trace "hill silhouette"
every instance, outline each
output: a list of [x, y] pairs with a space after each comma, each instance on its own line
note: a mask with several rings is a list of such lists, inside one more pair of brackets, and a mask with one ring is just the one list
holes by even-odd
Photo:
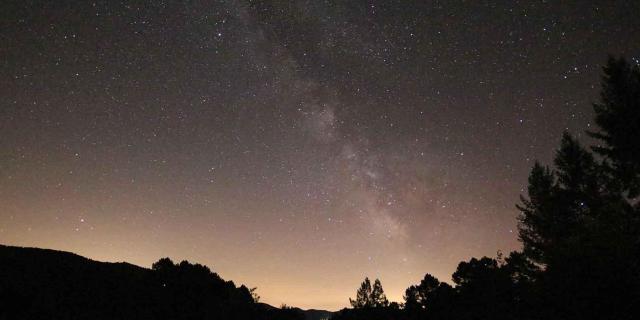
[[175, 264], [168, 258], [161, 259], [149, 269], [122, 262], [117, 263], [99, 262], [72, 253], [46, 249], [17, 247], [0, 245], [0, 299], [2, 306], [0, 310], [0, 319], [198, 319], [301, 319], [316, 320], [328, 316], [330, 312], [313, 310], [306, 311], [296, 308], [278, 308], [262, 303], [255, 302], [250, 290], [243, 285], [238, 287], [231, 281], [225, 280], [205, 266], [184, 261]]

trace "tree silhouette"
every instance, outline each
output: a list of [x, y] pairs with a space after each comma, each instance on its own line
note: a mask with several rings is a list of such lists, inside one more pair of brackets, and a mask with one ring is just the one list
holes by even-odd
[[389, 306], [389, 302], [387, 299], [379, 279], [375, 279], [373, 288], [370, 281], [367, 276], [364, 281], [361, 283], [360, 287], [357, 291], [356, 298], [355, 300], [349, 298], [350, 303], [352, 307], [357, 309], [364, 308], [376, 308], [385, 307]]
[[450, 317], [451, 313], [450, 309], [454, 299], [455, 293], [454, 289], [448, 284], [440, 281], [430, 274], [426, 274], [418, 285], [413, 285], [406, 289], [404, 297], [405, 301], [405, 309], [411, 318], [432, 318], [434, 319]]
[[370, 301], [371, 299], [371, 305], [374, 307], [386, 307], [389, 305], [389, 301], [387, 299], [379, 279], [376, 279], [374, 282], [373, 288], [371, 292]]
[[523, 244], [524, 253], [534, 261], [543, 265], [548, 263], [557, 249], [574, 234], [584, 221], [603, 205], [600, 191], [602, 186], [602, 181], [598, 166], [592, 155], [567, 133], [564, 133], [560, 149], [555, 154], [555, 171], [536, 163], [531, 171], [529, 178], [528, 199], [521, 197], [521, 204], [517, 206], [522, 214], [519, 219], [519, 237]]
[[617, 184], [623, 191], [627, 191], [630, 198], [637, 197], [640, 193], [640, 68], [636, 65], [631, 65], [623, 58], [618, 59], [610, 57], [604, 71], [602, 82], [601, 99], [600, 103], [594, 104], [595, 122], [600, 127], [600, 131], [588, 132], [591, 136], [601, 141], [604, 145], [593, 146], [594, 151], [605, 157], [616, 179]]
[[370, 281], [367, 276], [363, 282], [362, 282], [360, 287], [357, 291], [356, 297], [355, 301], [349, 298], [350, 303], [353, 308], [365, 308], [372, 307], [373, 305], [371, 298], [372, 289]]
[[419, 285], [413, 285], [406, 289], [404, 297], [405, 301], [405, 308], [413, 310], [424, 310], [427, 308], [427, 304], [430, 299], [429, 298], [432, 294], [440, 285], [440, 281], [436, 278], [427, 273], [421, 281]]
[[254, 288], [249, 289], [250, 294], [253, 302], [258, 303], [261, 297], [258, 295], [257, 291], [257, 287], [252, 287]]
[[152, 264], [152, 270], [159, 271], [167, 271], [171, 270], [176, 267], [175, 266], [175, 265], [171, 259], [167, 257], [160, 259], [156, 262]]
[[[640, 302], [640, 206], [632, 198], [638, 196], [640, 164], [640, 91], [638, 66], [631, 67], [622, 59], [610, 59], [604, 70], [601, 103], [594, 105], [596, 121], [601, 131], [589, 133], [604, 144], [591, 147], [601, 158], [596, 157], [566, 132], [563, 136], [560, 147], [555, 156], [553, 169], [535, 164], [529, 176], [528, 198], [521, 197], [519, 236], [523, 244], [523, 253], [512, 257], [512, 265], [525, 268], [511, 271], [532, 284], [531, 289], [538, 305], [534, 311], [540, 318], [561, 316], [567, 319], [583, 319], [607, 313], [610, 318], [630, 319], [639, 312], [633, 306]], [[533, 262], [542, 268], [537, 271]]]

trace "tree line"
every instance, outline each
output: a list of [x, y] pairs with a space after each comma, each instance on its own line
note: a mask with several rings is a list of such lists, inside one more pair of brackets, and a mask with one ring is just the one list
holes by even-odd
[[569, 133], [564, 133], [551, 166], [536, 162], [529, 174], [527, 196], [522, 196], [516, 206], [520, 213], [518, 217], [518, 233], [522, 248], [505, 256], [474, 258], [460, 263], [452, 276], [453, 285], [443, 282], [427, 273], [419, 283], [406, 289], [403, 304], [389, 304], [378, 279], [371, 290], [370, 280], [366, 278], [357, 292], [356, 300], [350, 300], [353, 308], [340, 311], [333, 319], [537, 319], [640, 319], [640, 70], [637, 64], [631, 64], [624, 59], [610, 57], [603, 71], [600, 102], [593, 105], [597, 130], [585, 132], [595, 142], [587, 148]]

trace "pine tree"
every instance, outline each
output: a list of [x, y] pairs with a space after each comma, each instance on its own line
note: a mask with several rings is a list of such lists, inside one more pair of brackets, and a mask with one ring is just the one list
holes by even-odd
[[[632, 199], [640, 194], [640, 72], [637, 66], [631, 67], [622, 59], [610, 59], [603, 79], [602, 102], [594, 106], [600, 131], [589, 134], [604, 143], [591, 149], [602, 157], [597, 158], [566, 132], [563, 136], [561, 145], [555, 156], [553, 170], [536, 162], [529, 175], [528, 198], [521, 197], [519, 224], [519, 237], [523, 244], [523, 254], [516, 256], [517, 263], [509, 271], [513, 279], [523, 279], [534, 284], [535, 292], [545, 292], [537, 297], [539, 306], [531, 310], [539, 310], [541, 319], [563, 314], [566, 319], [583, 319], [595, 315], [608, 314], [610, 318], [634, 318], [631, 311], [640, 299], [640, 255], [639, 201]], [[531, 261], [542, 267], [540, 272], [526, 260]]]
[[516, 206], [522, 213], [519, 219], [519, 237], [523, 244], [523, 252], [532, 260], [541, 264], [547, 264], [554, 251], [566, 241], [575, 236], [586, 221], [595, 219], [604, 204], [604, 196], [602, 192], [604, 185], [601, 166], [594, 160], [593, 155], [584, 148], [568, 133], [564, 133], [560, 148], [557, 152], [554, 160], [555, 171], [536, 163], [533, 167], [529, 176], [528, 199], [521, 197], [521, 204]]
[[544, 263], [546, 250], [552, 245], [550, 227], [552, 224], [555, 193], [557, 188], [554, 175], [548, 167], [543, 166], [536, 162], [530, 173], [528, 190], [529, 200], [521, 196], [521, 204], [516, 206], [522, 213], [519, 218], [519, 236], [520, 240], [523, 244], [523, 252], [532, 260], [539, 263]]
[[594, 146], [592, 150], [605, 157], [612, 170], [619, 188], [627, 192], [630, 199], [640, 195], [640, 68], [636, 65], [632, 66], [623, 58], [617, 59], [610, 57], [604, 71], [604, 75], [602, 80], [601, 103], [594, 104], [595, 118], [596, 124], [600, 127], [600, 131], [588, 133], [593, 137], [599, 139], [604, 145]]
[[389, 301], [387, 299], [379, 279], [376, 279], [374, 283], [370, 298], [372, 306], [375, 307], [386, 307], [389, 305]]
[[373, 307], [371, 299], [372, 289], [370, 281], [367, 276], [363, 282], [362, 282], [360, 287], [357, 291], [356, 300], [349, 299], [351, 306], [356, 309], [363, 308]]
[[356, 299], [354, 300], [350, 298], [349, 300], [352, 307], [356, 309], [367, 308], [372, 308], [385, 307], [389, 306], [389, 302], [387, 299], [379, 279], [375, 280], [372, 288], [370, 281], [367, 276], [357, 291]]

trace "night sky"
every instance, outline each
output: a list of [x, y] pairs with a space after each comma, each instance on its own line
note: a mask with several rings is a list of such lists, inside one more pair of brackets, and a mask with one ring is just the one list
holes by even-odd
[[225, 278], [257, 288], [265, 303], [335, 310], [346, 306], [365, 276], [380, 278], [390, 300], [401, 301], [405, 289], [430, 273], [447, 282], [459, 261], [518, 249], [515, 203], [526, 187], [527, 174], [535, 159], [549, 163], [564, 129], [579, 136], [592, 126], [591, 103], [598, 100], [600, 70], [608, 54], [623, 55], [637, 64], [640, 57], [640, 1], [273, 1], [33, 1], [9, 0], [0, 6], [0, 243], [71, 251], [101, 261], [125, 261], [148, 267], [161, 257], [204, 263]]

